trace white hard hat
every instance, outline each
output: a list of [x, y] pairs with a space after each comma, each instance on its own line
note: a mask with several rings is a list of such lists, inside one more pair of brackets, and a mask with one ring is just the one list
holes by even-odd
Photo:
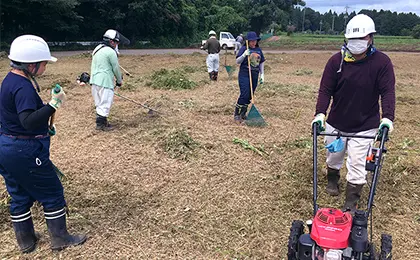
[[376, 33], [374, 21], [368, 16], [364, 14], [359, 14], [355, 16], [348, 22], [348, 23], [346, 27], [345, 38], [349, 39], [356, 38], [362, 38], [372, 33]]
[[213, 30], [212, 29], [209, 33], [209, 35], [216, 35], [216, 32]]
[[105, 38], [119, 42], [120, 40], [120, 39], [118, 31], [112, 29], [108, 29], [104, 34], [103, 37]]
[[47, 43], [40, 37], [33, 35], [23, 35], [16, 38], [12, 43], [10, 49], [10, 53], [8, 57], [10, 60], [22, 63], [34, 63], [38, 62], [47, 61], [56, 62], [57, 58], [51, 56], [50, 50]]

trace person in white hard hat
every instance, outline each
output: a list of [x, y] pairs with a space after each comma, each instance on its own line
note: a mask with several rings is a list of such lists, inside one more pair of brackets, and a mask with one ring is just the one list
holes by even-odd
[[[373, 136], [378, 133], [380, 138], [384, 126], [388, 128], [390, 133], [393, 129], [393, 123], [395, 116], [395, 76], [392, 63], [389, 57], [375, 48], [374, 44], [375, 23], [368, 15], [360, 14], [352, 18], [347, 25], [345, 35], [347, 41], [343, 46], [340, 52], [331, 57], [325, 67], [320, 85], [314, 120], [312, 124], [317, 123], [321, 132], [325, 130], [328, 132], [339, 131], [347, 133]], [[336, 197], [339, 193], [339, 181], [340, 175], [339, 171], [343, 164], [346, 151], [347, 155], [346, 198], [343, 209], [355, 210], [363, 187], [366, 182], [366, 174], [365, 165], [367, 153], [372, 141], [368, 139], [326, 137], [325, 142], [327, 146], [327, 178], [328, 182], [326, 192]], [[332, 98], [333, 99], [331, 108], [325, 124], [325, 118]], [[343, 149], [336, 143], [343, 141]], [[382, 116], [380, 112], [380, 104], [382, 109]]]
[[218, 75], [219, 64], [219, 60], [220, 44], [216, 37], [216, 32], [212, 29], [209, 33], [209, 38], [206, 42], [203, 47], [203, 50], [207, 50], [208, 51], [208, 55], [206, 61], [208, 71], [210, 79], [210, 80], [215, 81], [217, 81]]
[[103, 34], [103, 42], [96, 47], [93, 52], [92, 57], [90, 83], [92, 86], [92, 93], [96, 108], [96, 130], [108, 131], [113, 129], [112, 128], [107, 119], [108, 118], [113, 101], [114, 95], [114, 87], [122, 87], [123, 80], [118, 61], [118, 45], [123, 37], [117, 30], [109, 29]]
[[[0, 92], [0, 173], [4, 178], [7, 189], [12, 199], [10, 205], [10, 214], [19, 248], [24, 254], [34, 250], [39, 239], [37, 233], [35, 233], [30, 209], [36, 200], [42, 204], [46, 221], [51, 238], [51, 249], [62, 249], [69, 246], [82, 244], [87, 238], [83, 235], [71, 235], [67, 232], [66, 223], [66, 202], [64, 198], [63, 187], [54, 169], [49, 157], [50, 149], [49, 121], [51, 116], [60, 108], [65, 99], [65, 93], [61, 88], [51, 91], [52, 99], [45, 105], [38, 94], [40, 90], [35, 78], [45, 72], [48, 62], [56, 62], [56, 58], [51, 56], [48, 45], [42, 38], [32, 35], [24, 35], [16, 38], [11, 44], [9, 57], [12, 68], [2, 82]], [[32, 85], [31, 79], [36, 85]]]

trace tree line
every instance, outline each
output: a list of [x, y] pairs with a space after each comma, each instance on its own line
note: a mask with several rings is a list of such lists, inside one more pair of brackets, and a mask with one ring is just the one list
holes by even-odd
[[[229, 31], [234, 35], [251, 30], [261, 33], [272, 30], [276, 32], [289, 30], [325, 33], [339, 33], [343, 31], [346, 22], [357, 13], [345, 14], [340, 14], [329, 12], [322, 14], [309, 8], [304, 8], [305, 2], [300, 0], [164, 0], [8, 0], [0, 1], [1, 5], [0, 13], [1, 17], [1, 37], [0, 41], [10, 43], [16, 36], [26, 33], [30, 33], [38, 35], [49, 41], [99, 41], [107, 28], [115, 28], [131, 40], [134, 45], [141, 41], [149, 41], [156, 46], [177, 47], [185, 46], [197, 42], [206, 37], [209, 30], [222, 31]], [[420, 24], [420, 18], [414, 13], [397, 13], [388, 11], [362, 10], [376, 21], [378, 34], [391, 35], [409, 35], [415, 25]]]
[[[346, 24], [349, 20], [356, 15], [356, 12], [338, 14], [335, 12], [330, 11], [322, 14], [310, 8], [306, 8], [294, 7], [289, 24], [295, 26], [294, 30], [315, 33], [335, 34], [344, 33]], [[413, 29], [416, 25], [420, 25], [420, 17], [413, 13], [402, 13], [392, 12], [388, 10], [362, 10], [359, 12], [370, 16], [375, 22], [376, 30], [378, 34], [382, 35], [405, 36], [413, 35]]]

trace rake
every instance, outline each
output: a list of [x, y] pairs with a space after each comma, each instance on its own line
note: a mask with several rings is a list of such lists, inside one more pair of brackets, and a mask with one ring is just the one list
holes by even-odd
[[228, 74], [228, 78], [231, 79], [232, 76], [236, 68], [237, 67], [232, 66], [228, 66], [227, 63], [227, 48], [225, 51], [225, 59], [224, 66]]
[[[250, 55], [247, 56], [248, 60], [248, 64], [249, 76], [250, 83], [251, 101], [251, 108], [249, 112], [245, 121], [245, 124], [248, 126], [262, 127], [267, 125], [264, 119], [254, 104], [254, 97], [252, 79], [251, 70]], [[246, 40], [246, 45], [248, 50], [249, 49], [248, 42], [248, 40]]]

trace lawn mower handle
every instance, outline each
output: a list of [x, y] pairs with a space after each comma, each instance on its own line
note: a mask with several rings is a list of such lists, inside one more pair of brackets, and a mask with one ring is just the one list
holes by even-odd
[[377, 151], [377, 155], [375, 157], [375, 165], [376, 165], [373, 176], [371, 188], [369, 194], [368, 204], [367, 209], [367, 216], [368, 218], [370, 214], [372, 209], [375, 193], [376, 195], [376, 189], [382, 167], [382, 163], [383, 153], [385, 153], [386, 152], [385, 147], [385, 143], [388, 139], [388, 135], [389, 129], [388, 127], [384, 127], [382, 130], [382, 137], [380, 141], [380, 145]]
[[[327, 133], [318, 131], [319, 127], [319, 123], [315, 123], [312, 125], [313, 145], [313, 211], [314, 217], [318, 211], [317, 198], [317, 188], [318, 184], [317, 179], [317, 139], [318, 135], [325, 136], [338, 136], [346, 137], [355, 138], [376, 139], [376, 136], [370, 136], [350, 134], [343, 134], [339, 132], [335, 133]], [[388, 127], [385, 127], [381, 130], [383, 131], [379, 146], [378, 151], [375, 157], [375, 167], [371, 188], [369, 194], [368, 204], [367, 209], [367, 217], [370, 215], [376, 190], [377, 184], [379, 177], [381, 169], [381, 163], [384, 151], [385, 151], [385, 143], [388, 139]]]

